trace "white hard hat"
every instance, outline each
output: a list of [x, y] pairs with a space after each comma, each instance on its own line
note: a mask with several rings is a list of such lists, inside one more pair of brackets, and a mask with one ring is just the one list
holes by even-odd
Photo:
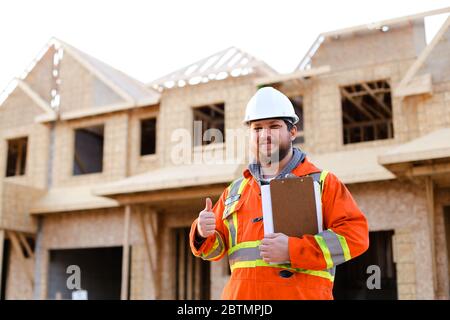
[[274, 118], [289, 118], [293, 124], [297, 123], [299, 119], [294, 110], [292, 103], [286, 95], [271, 87], [263, 87], [257, 91], [247, 104], [244, 121], [244, 123], [248, 123], [251, 121]]

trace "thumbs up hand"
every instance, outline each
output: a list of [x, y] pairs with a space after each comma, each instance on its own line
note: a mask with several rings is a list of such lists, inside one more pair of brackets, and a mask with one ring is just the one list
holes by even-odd
[[212, 211], [212, 203], [210, 198], [206, 198], [206, 202], [205, 209], [200, 212], [199, 215], [197, 227], [198, 233], [201, 237], [206, 238], [210, 236], [214, 235], [216, 226], [216, 219], [214, 214]]

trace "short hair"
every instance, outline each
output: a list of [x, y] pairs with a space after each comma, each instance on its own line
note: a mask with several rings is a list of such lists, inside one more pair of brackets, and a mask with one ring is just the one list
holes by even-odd
[[291, 118], [282, 118], [282, 119], [285, 123], [289, 132], [290, 130], [291, 132], [292, 128], [296, 125], [292, 123], [290, 119]]

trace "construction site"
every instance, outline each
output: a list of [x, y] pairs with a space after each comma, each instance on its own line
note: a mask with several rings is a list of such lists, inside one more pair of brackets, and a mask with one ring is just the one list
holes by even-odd
[[[222, 142], [194, 143], [191, 149], [192, 156], [225, 151], [232, 139], [226, 135], [228, 129], [246, 129], [242, 122], [247, 102], [259, 87], [272, 86], [291, 98], [300, 119], [295, 145], [304, 150], [313, 163], [336, 174], [345, 184], [368, 219], [370, 231], [370, 249], [361, 256], [338, 267], [334, 285], [334, 299], [450, 299], [450, 8], [441, 9], [320, 34], [292, 73], [280, 74], [262, 60], [235, 47], [226, 48], [145, 85], [60, 39], [51, 38], [22, 77], [16, 79], [0, 104], [0, 299], [72, 299], [74, 290], [67, 286], [69, 266], [78, 266], [81, 271], [81, 287], [90, 299], [218, 299], [231, 273], [226, 259], [211, 263], [194, 257], [189, 248], [189, 227], [204, 207], [204, 197], [211, 197], [214, 203], [230, 182], [242, 175], [247, 163], [215, 164], [173, 163], [173, 132], [180, 128], [192, 133], [194, 121], [202, 120], [201, 132], [213, 128], [221, 131], [225, 138]], [[439, 14], [449, 15], [432, 39], [426, 42], [424, 18]], [[371, 290], [366, 287], [367, 268], [375, 264], [381, 269], [381, 289]]]

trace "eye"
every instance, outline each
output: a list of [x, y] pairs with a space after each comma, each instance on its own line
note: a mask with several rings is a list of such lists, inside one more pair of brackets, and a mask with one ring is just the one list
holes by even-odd
[[270, 128], [273, 129], [279, 129], [281, 126], [277, 124], [273, 125], [271, 125]]

